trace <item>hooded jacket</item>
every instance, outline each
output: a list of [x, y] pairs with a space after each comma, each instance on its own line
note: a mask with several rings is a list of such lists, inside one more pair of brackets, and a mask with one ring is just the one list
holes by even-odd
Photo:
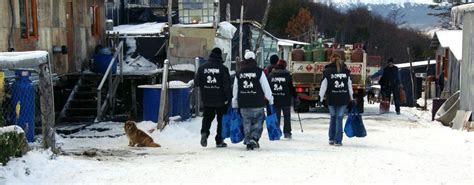
[[204, 107], [221, 107], [229, 104], [232, 98], [231, 80], [228, 68], [223, 65], [222, 57], [220, 55], [216, 55], [210, 54], [208, 61], [203, 64], [199, 67], [194, 80], [195, 87], [199, 87], [201, 91], [201, 99]]

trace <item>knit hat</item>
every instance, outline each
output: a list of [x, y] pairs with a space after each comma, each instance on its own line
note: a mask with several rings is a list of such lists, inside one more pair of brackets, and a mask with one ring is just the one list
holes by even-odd
[[270, 58], [270, 64], [274, 64], [273, 65], [277, 64], [278, 60], [279, 62], [279, 57], [276, 55], [272, 55]]
[[275, 68], [278, 69], [286, 69], [287, 64], [285, 60], [279, 60], [276, 64]]
[[393, 58], [389, 58], [388, 61], [388, 63], [394, 63], [394, 59]]
[[222, 52], [220, 48], [217, 47], [211, 50], [211, 54], [209, 56], [209, 60], [217, 61], [221, 61], [223, 60], [222, 57]]
[[245, 59], [255, 59], [256, 57], [254, 52], [250, 51], [249, 51], [245, 53], [244, 58]]

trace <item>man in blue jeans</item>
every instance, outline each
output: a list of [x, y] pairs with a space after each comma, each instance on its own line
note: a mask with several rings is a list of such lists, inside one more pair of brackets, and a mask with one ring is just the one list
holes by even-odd
[[324, 72], [324, 78], [321, 84], [320, 93], [320, 103], [322, 103], [324, 95], [326, 95], [330, 114], [329, 141], [329, 145], [342, 146], [343, 130], [342, 125], [342, 120], [348, 104], [352, 99], [353, 95], [352, 84], [350, 77], [350, 72], [345, 65], [341, 65], [339, 54], [333, 53], [331, 57], [331, 63], [326, 66]]
[[273, 103], [273, 96], [268, 82], [263, 70], [256, 66], [255, 54], [250, 51], [245, 54], [244, 59], [241, 63], [241, 69], [236, 73], [233, 88], [232, 108], [239, 108], [241, 113], [244, 132], [244, 143], [249, 151], [260, 147], [258, 142], [262, 134], [264, 117], [264, 108], [267, 100], [272, 107]]

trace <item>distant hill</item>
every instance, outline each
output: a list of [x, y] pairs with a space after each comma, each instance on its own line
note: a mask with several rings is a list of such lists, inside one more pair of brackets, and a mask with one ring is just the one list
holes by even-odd
[[387, 17], [390, 11], [396, 9], [400, 9], [400, 13], [405, 15], [402, 21], [406, 21], [406, 24], [402, 26], [405, 26], [415, 28], [423, 31], [427, 31], [431, 30], [436, 29], [439, 19], [439, 18], [427, 14], [434, 11], [427, 7], [430, 5], [431, 0], [366, 0], [314, 0], [314, 2], [328, 4], [326, 5], [331, 5], [344, 12], [345, 11], [357, 7], [367, 7], [370, 11], [383, 17]]

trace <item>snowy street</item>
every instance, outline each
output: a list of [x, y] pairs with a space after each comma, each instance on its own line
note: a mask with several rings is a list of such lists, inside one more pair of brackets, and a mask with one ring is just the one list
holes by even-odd
[[[265, 130], [261, 140], [261, 149], [247, 152], [243, 143], [233, 144], [226, 138], [229, 148], [215, 148], [215, 124], [212, 125], [208, 148], [203, 148], [199, 145], [201, 117], [187, 122], [174, 123], [166, 127], [163, 132], [154, 131], [151, 135], [155, 141], [163, 146], [162, 148], [132, 148], [127, 146], [129, 140], [123, 135], [123, 123], [100, 123], [78, 133], [71, 135], [76, 137], [87, 136], [99, 136], [99, 138], [67, 138], [57, 137], [64, 151], [63, 155], [53, 156], [48, 152], [37, 149], [30, 152], [24, 157], [11, 160], [7, 166], [0, 167], [0, 184], [132, 184], [241, 184], [253, 183], [276, 184], [312, 184], [316, 183], [363, 184], [474, 184], [474, 178], [474, 133], [452, 130], [438, 123], [430, 121], [431, 113], [419, 111], [414, 108], [402, 108], [402, 115], [398, 116], [394, 114], [378, 115], [378, 105], [367, 105], [364, 121], [368, 135], [364, 138], [344, 138], [342, 148], [328, 145], [327, 129], [329, 120], [327, 113], [306, 113], [301, 115], [304, 132], [301, 133], [297, 115], [292, 113], [293, 140], [269, 141]], [[142, 122], [137, 125], [144, 131], [156, 127], [152, 122]], [[95, 151], [96, 155], [90, 157], [83, 155], [84, 151]], [[100, 135], [117, 135], [117, 138], [100, 137]], [[93, 127], [111, 129], [100, 132]]]

